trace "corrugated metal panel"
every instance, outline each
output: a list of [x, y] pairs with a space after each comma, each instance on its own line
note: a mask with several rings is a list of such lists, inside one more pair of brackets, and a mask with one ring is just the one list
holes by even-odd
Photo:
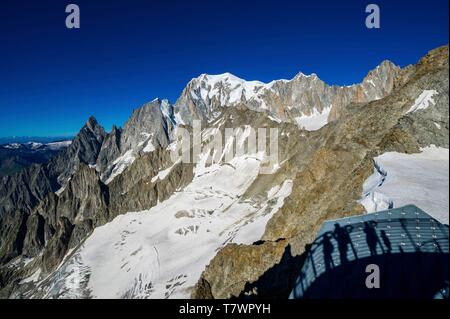
[[317, 279], [327, 273], [360, 260], [370, 260], [375, 258], [379, 261], [382, 256], [393, 256], [397, 254], [421, 256], [417, 253], [446, 254], [448, 257], [449, 245], [449, 233], [448, 226], [443, 225], [416, 206], [411, 205], [400, 208], [325, 222], [316, 239], [310, 248], [305, 262], [296, 281], [296, 285], [291, 294], [290, 298], [302, 298]]

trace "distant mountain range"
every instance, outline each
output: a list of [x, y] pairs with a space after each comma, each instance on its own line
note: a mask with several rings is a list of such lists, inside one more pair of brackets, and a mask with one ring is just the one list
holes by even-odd
[[[25, 136], [21, 138], [4, 138], [3, 140], [11, 141], [9, 143], [0, 145], [0, 177], [16, 173], [33, 164], [43, 164], [48, 162], [51, 157], [52, 157], [62, 150], [66, 148], [71, 144], [71, 140], [63, 140], [51, 138], [32, 138], [30, 142]], [[28, 141], [23, 143], [17, 142], [23, 140]], [[43, 141], [47, 142], [36, 142], [36, 140]]]
[[15, 143], [17, 143], [24, 144], [33, 142], [37, 143], [41, 143], [43, 144], [55, 142], [72, 140], [75, 136], [9, 136], [7, 137], [0, 137], [0, 145]]

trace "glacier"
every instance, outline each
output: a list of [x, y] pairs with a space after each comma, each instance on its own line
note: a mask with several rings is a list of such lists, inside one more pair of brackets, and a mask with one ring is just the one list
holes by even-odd
[[368, 213], [385, 210], [391, 205], [395, 207], [400, 207], [410, 204], [414, 204], [444, 224], [449, 224], [449, 178], [449, 149], [431, 146], [421, 149], [421, 153], [413, 154], [405, 154], [394, 152], [387, 152], [375, 158], [375, 167], [374, 172], [365, 182], [363, 186], [363, 197], [360, 202], [366, 209]]
[[[245, 198], [245, 192], [258, 176], [263, 158], [260, 153], [253, 156], [242, 156], [233, 158], [227, 165], [215, 164], [206, 167], [203, 160], [197, 164], [195, 178], [187, 187], [174, 193], [169, 199], [148, 210], [120, 215], [110, 222], [95, 229], [79, 248], [70, 252], [60, 266], [50, 277], [39, 280], [39, 274], [33, 274], [24, 282], [32, 282], [48, 298], [187, 298], [205, 267], [220, 248], [229, 243], [250, 244], [260, 239], [264, 232], [267, 221], [283, 206], [284, 200], [292, 192], [292, 180], [286, 180], [268, 191], [265, 199], [257, 201]], [[160, 171], [155, 178], [164, 179], [167, 175], [165, 171]]]

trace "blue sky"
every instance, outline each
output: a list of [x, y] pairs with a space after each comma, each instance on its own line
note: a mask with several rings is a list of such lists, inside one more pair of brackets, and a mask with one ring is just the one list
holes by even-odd
[[[114, 123], [121, 127], [134, 109], [157, 97], [175, 101], [188, 81], [202, 73], [215, 74], [229, 72], [245, 79], [267, 81], [280, 78], [291, 78], [300, 71], [307, 74], [314, 72], [327, 83], [345, 85], [361, 81], [368, 71], [386, 58], [402, 66], [415, 62], [430, 49], [448, 43], [448, 0], [408, 1], [348, 0], [344, 1], [246, 0], [145, 1], [141, 0], [74, 0], [70, 1], [46, 0], [5, 0], [0, 6], [0, 136], [27, 135], [39, 136], [75, 134], [92, 114], [108, 131]], [[81, 10], [81, 30], [70, 30], [65, 28], [65, 6], [70, 3], [78, 4]], [[366, 15], [365, 8], [368, 3], [377, 3], [381, 10], [381, 29], [367, 29], [364, 23]]]

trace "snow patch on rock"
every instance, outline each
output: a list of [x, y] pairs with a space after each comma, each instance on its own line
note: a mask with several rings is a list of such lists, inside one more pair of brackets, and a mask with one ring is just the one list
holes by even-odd
[[435, 105], [435, 100], [434, 102], [433, 96], [439, 93], [435, 90], [424, 90], [420, 95], [415, 101], [414, 105], [406, 112], [406, 114], [411, 113], [417, 112], [418, 110], [422, 110], [426, 109], [431, 105]]
[[113, 163], [114, 167], [111, 174], [105, 183], [107, 184], [111, 182], [115, 177], [119, 175], [129, 166], [134, 162], [136, 158], [133, 154], [133, 150], [131, 149], [124, 154], [116, 159]]
[[328, 118], [331, 111], [332, 106], [328, 106], [330, 107], [326, 108], [320, 112], [315, 108], [314, 109], [313, 113], [310, 115], [303, 115], [299, 117], [296, 117], [295, 119], [299, 127], [305, 130], [311, 131], [315, 131], [318, 130], [327, 124], [328, 124]]

